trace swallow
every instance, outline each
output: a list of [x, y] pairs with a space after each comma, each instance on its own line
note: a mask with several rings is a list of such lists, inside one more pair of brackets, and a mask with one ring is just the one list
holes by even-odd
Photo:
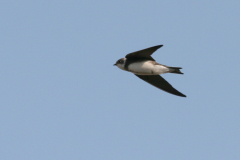
[[160, 74], [168, 73], [183, 74], [183, 73], [179, 70], [183, 68], [179, 67], [172, 67], [160, 64], [155, 61], [151, 56], [155, 51], [163, 46], [164, 45], [158, 45], [156, 46], [155, 46], [138, 51], [127, 54], [124, 58], [119, 59], [114, 65], [121, 69], [125, 71], [131, 72], [141, 79], [150, 84], [160, 89], [169, 93], [178, 96], [185, 97], [187, 96], [183, 94], [174, 88], [165, 79], [160, 76]]

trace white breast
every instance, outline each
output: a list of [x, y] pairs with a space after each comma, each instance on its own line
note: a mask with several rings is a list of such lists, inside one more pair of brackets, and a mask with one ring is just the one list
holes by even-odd
[[164, 73], [166, 73], [170, 70], [166, 67], [161, 65], [155, 65], [149, 61], [141, 61], [143, 62], [138, 62], [130, 64], [128, 67], [128, 69], [129, 71], [135, 73], [133, 74], [144, 75], [156, 75]]

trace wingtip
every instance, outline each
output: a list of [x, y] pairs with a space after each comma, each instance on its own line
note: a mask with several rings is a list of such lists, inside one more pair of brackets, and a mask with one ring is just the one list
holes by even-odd
[[181, 94], [177, 96], [186, 97], [187, 97], [187, 96], [183, 94]]
[[155, 46], [149, 48], [157, 47], [155, 48], [160, 48], [164, 45], [157, 45]]
[[159, 48], [163, 46], [164, 45], [157, 45]]
[[155, 48], [156, 50], [162, 47], [164, 45], [157, 45], [149, 48]]

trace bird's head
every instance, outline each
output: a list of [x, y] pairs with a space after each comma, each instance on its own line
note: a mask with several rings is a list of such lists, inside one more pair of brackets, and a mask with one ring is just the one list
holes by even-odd
[[121, 69], [126, 70], [124, 68], [126, 60], [126, 58], [122, 58], [118, 60], [114, 65]]

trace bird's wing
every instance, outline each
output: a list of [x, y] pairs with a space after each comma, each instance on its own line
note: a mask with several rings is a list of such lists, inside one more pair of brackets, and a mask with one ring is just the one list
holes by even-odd
[[136, 76], [152, 85], [162, 90], [175, 95], [183, 97], [185, 97], [187, 96], [183, 94], [178, 91], [174, 88], [163, 78], [159, 75], [136, 75], [135, 73]]
[[130, 60], [131, 59], [136, 59], [134, 60], [139, 59], [146, 59], [155, 61], [151, 56], [156, 50], [163, 46], [164, 45], [156, 45], [158, 46], [154, 46], [149, 48], [134, 52], [127, 54], [125, 57]]

